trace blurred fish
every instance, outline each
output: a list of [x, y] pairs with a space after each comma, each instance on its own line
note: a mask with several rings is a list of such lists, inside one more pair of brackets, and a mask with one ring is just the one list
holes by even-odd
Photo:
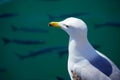
[[[31, 52], [26, 55], [23, 55], [19, 53], [15, 53], [16, 56], [21, 60], [22, 60], [36, 56], [41, 55], [47, 53], [56, 52], [59, 56], [60, 58], [64, 57], [62, 56], [68, 53], [68, 51], [67, 46], [54, 46], [56, 47], [51, 47], [43, 49], [37, 51]], [[94, 47], [98, 49], [99, 48], [101, 47], [98, 45], [93, 45]]]
[[28, 40], [20, 40], [16, 39], [12, 40], [4, 37], [3, 39], [2, 37], [2, 39], [5, 45], [6, 44], [7, 44], [11, 42], [13, 43], [20, 44], [32, 45], [35, 44], [45, 44], [45, 41], [40, 41]]
[[[63, 50], [59, 50], [58, 54], [59, 52], [59, 57], [62, 58], [64, 54], [65, 55], [67, 52], [68, 54], [68, 49], [67, 48]], [[99, 49], [100, 47], [100, 45], [92, 45], [95, 49]]]
[[12, 25], [11, 27], [13, 31], [18, 31], [31, 32], [37, 32], [44, 33], [48, 33], [49, 31], [45, 29], [37, 28], [27, 28], [23, 27], [19, 28], [15, 26]]
[[59, 1], [61, 0], [37, 0], [35, 1], [39, 1], [50, 2], [54, 2]]
[[64, 78], [57, 76], [56, 79], [59, 80], [66, 80]]
[[95, 24], [95, 28], [106, 27], [115, 27], [120, 28], [120, 22], [108, 22], [100, 24]]
[[[56, 79], [59, 80], [65, 80], [64, 78], [57, 76], [56, 75]], [[67, 80], [71, 80], [70, 77], [66, 79]]]
[[0, 68], [0, 72], [6, 72], [8, 70], [5, 68]]
[[0, 64], [0, 72], [6, 72], [7, 70], [4, 66]]
[[91, 45], [96, 49], [100, 49], [100, 45], [94, 44]]
[[[24, 59], [36, 56], [41, 55], [47, 53], [55, 52], [59, 52], [61, 50], [67, 49], [67, 46], [54, 46], [56, 47], [52, 47], [43, 49], [36, 51], [28, 53], [30, 54], [24, 55], [16, 53], [15, 54], [20, 60], [24, 60]], [[59, 55], [61, 55], [60, 53]]]
[[[31, 78], [30, 76], [30, 79], [24, 79], [27, 80], [42, 80], [39, 78]], [[0, 78], [0, 80], [1, 80], [1, 79]]]
[[66, 47], [66, 49], [58, 51], [59, 57], [62, 58], [67, 52], [68, 54], [68, 49]]
[[0, 5], [10, 2], [12, 0], [0, 0]]
[[53, 16], [49, 14], [48, 15], [49, 20], [51, 21], [52, 20], [64, 18], [71, 17], [76, 17], [89, 15], [91, 13], [85, 12], [76, 12], [78, 13], [65, 14], [64, 14]]
[[18, 16], [18, 14], [14, 13], [0, 13], [0, 18], [8, 18]]

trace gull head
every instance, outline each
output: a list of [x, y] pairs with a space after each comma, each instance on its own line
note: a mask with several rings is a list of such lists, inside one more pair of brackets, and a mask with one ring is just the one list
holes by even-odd
[[87, 36], [87, 27], [85, 23], [85, 22], [80, 19], [72, 17], [68, 18], [62, 21], [58, 22], [51, 22], [50, 21], [49, 26], [60, 28], [64, 30], [64, 31], [68, 33], [69, 36], [75, 38], [79, 37], [82, 38], [86, 38]]

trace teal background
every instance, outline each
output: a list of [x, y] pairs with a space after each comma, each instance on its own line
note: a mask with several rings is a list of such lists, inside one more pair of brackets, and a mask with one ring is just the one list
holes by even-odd
[[[53, 46], [57, 46], [61, 45], [64, 46], [68, 44], [68, 40], [69, 38], [67, 34], [63, 31], [59, 29], [48, 27], [48, 23], [50, 22], [48, 15], [49, 14], [53, 16], [58, 16], [66, 14], [68, 15], [74, 13], [84, 12], [88, 12], [90, 14], [81, 16], [77, 16], [77, 18], [80, 18], [85, 21], [88, 26], [88, 38], [91, 44], [96, 44], [101, 46], [98, 50], [104, 54], [108, 57], [120, 68], [120, 46], [119, 48], [120, 42], [120, 27], [111, 26], [113, 27], [111, 27], [107, 26], [99, 28], [95, 28], [94, 24], [99, 23], [103, 23], [109, 21], [119, 21], [120, 23], [120, 1], [118, 0], [0, 0], [0, 13], [17, 13], [18, 15], [19, 16], [4, 18], [0, 18], [0, 66], [1, 66], [7, 70], [2, 72], [0, 72], [0, 80], [56, 80], [56, 76], [60, 76], [66, 80], [68, 80], [69, 76], [67, 70], [67, 58], [68, 54], [66, 54], [62, 57], [60, 58], [57, 52], [49, 52], [42, 55], [39, 55], [21, 60], [14, 54], [16, 52], [23, 55], [28, 54], [29, 54], [29, 52], [38, 50], [46, 48]], [[7, 37], [9, 39], [16, 39], [43, 40], [47, 42], [45, 44], [37, 45], [31, 45], [17, 44], [13, 42], [11, 42], [5, 45], [2, 39], [3, 37]], [[11, 29], [12, 24], [13, 25], [19, 28], [21, 27], [32, 28], [41, 28], [45, 29], [49, 31], [49, 33], [28, 32], [20, 31], [15, 31], [11, 30]], [[64, 19], [67, 17], [63, 17], [59, 18], [55, 18], [54, 21], [59, 21]]]

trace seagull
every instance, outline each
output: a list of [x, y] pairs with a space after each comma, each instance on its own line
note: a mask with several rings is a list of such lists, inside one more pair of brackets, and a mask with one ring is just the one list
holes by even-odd
[[62, 21], [58, 22], [51, 22], [50, 21], [49, 26], [60, 28], [64, 30], [69, 36], [69, 42], [68, 53], [69, 51], [68, 60], [68, 72], [70, 76], [71, 80], [120, 80], [120, 70], [118, 68], [111, 60], [101, 53], [93, 48], [93, 47], [90, 43], [87, 38], [87, 27], [86, 23], [82, 20], [74, 17], [69, 17]]

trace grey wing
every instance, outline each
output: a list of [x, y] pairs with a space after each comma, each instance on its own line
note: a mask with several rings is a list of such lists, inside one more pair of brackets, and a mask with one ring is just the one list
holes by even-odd
[[112, 66], [113, 70], [111, 76], [110, 74], [110, 79], [113, 80], [120, 80], [120, 71], [114, 63], [104, 55], [100, 53], [100, 52], [96, 50], [97, 53], [108, 60]]
[[[74, 66], [73, 71], [71, 71], [73, 79], [74, 80], [112, 80], [110, 78], [101, 72], [93, 66], [86, 60], [84, 60], [78, 63]], [[75, 77], [74, 75], [75, 73]], [[78, 79], [78, 77], [79, 77], [79, 78]]]

